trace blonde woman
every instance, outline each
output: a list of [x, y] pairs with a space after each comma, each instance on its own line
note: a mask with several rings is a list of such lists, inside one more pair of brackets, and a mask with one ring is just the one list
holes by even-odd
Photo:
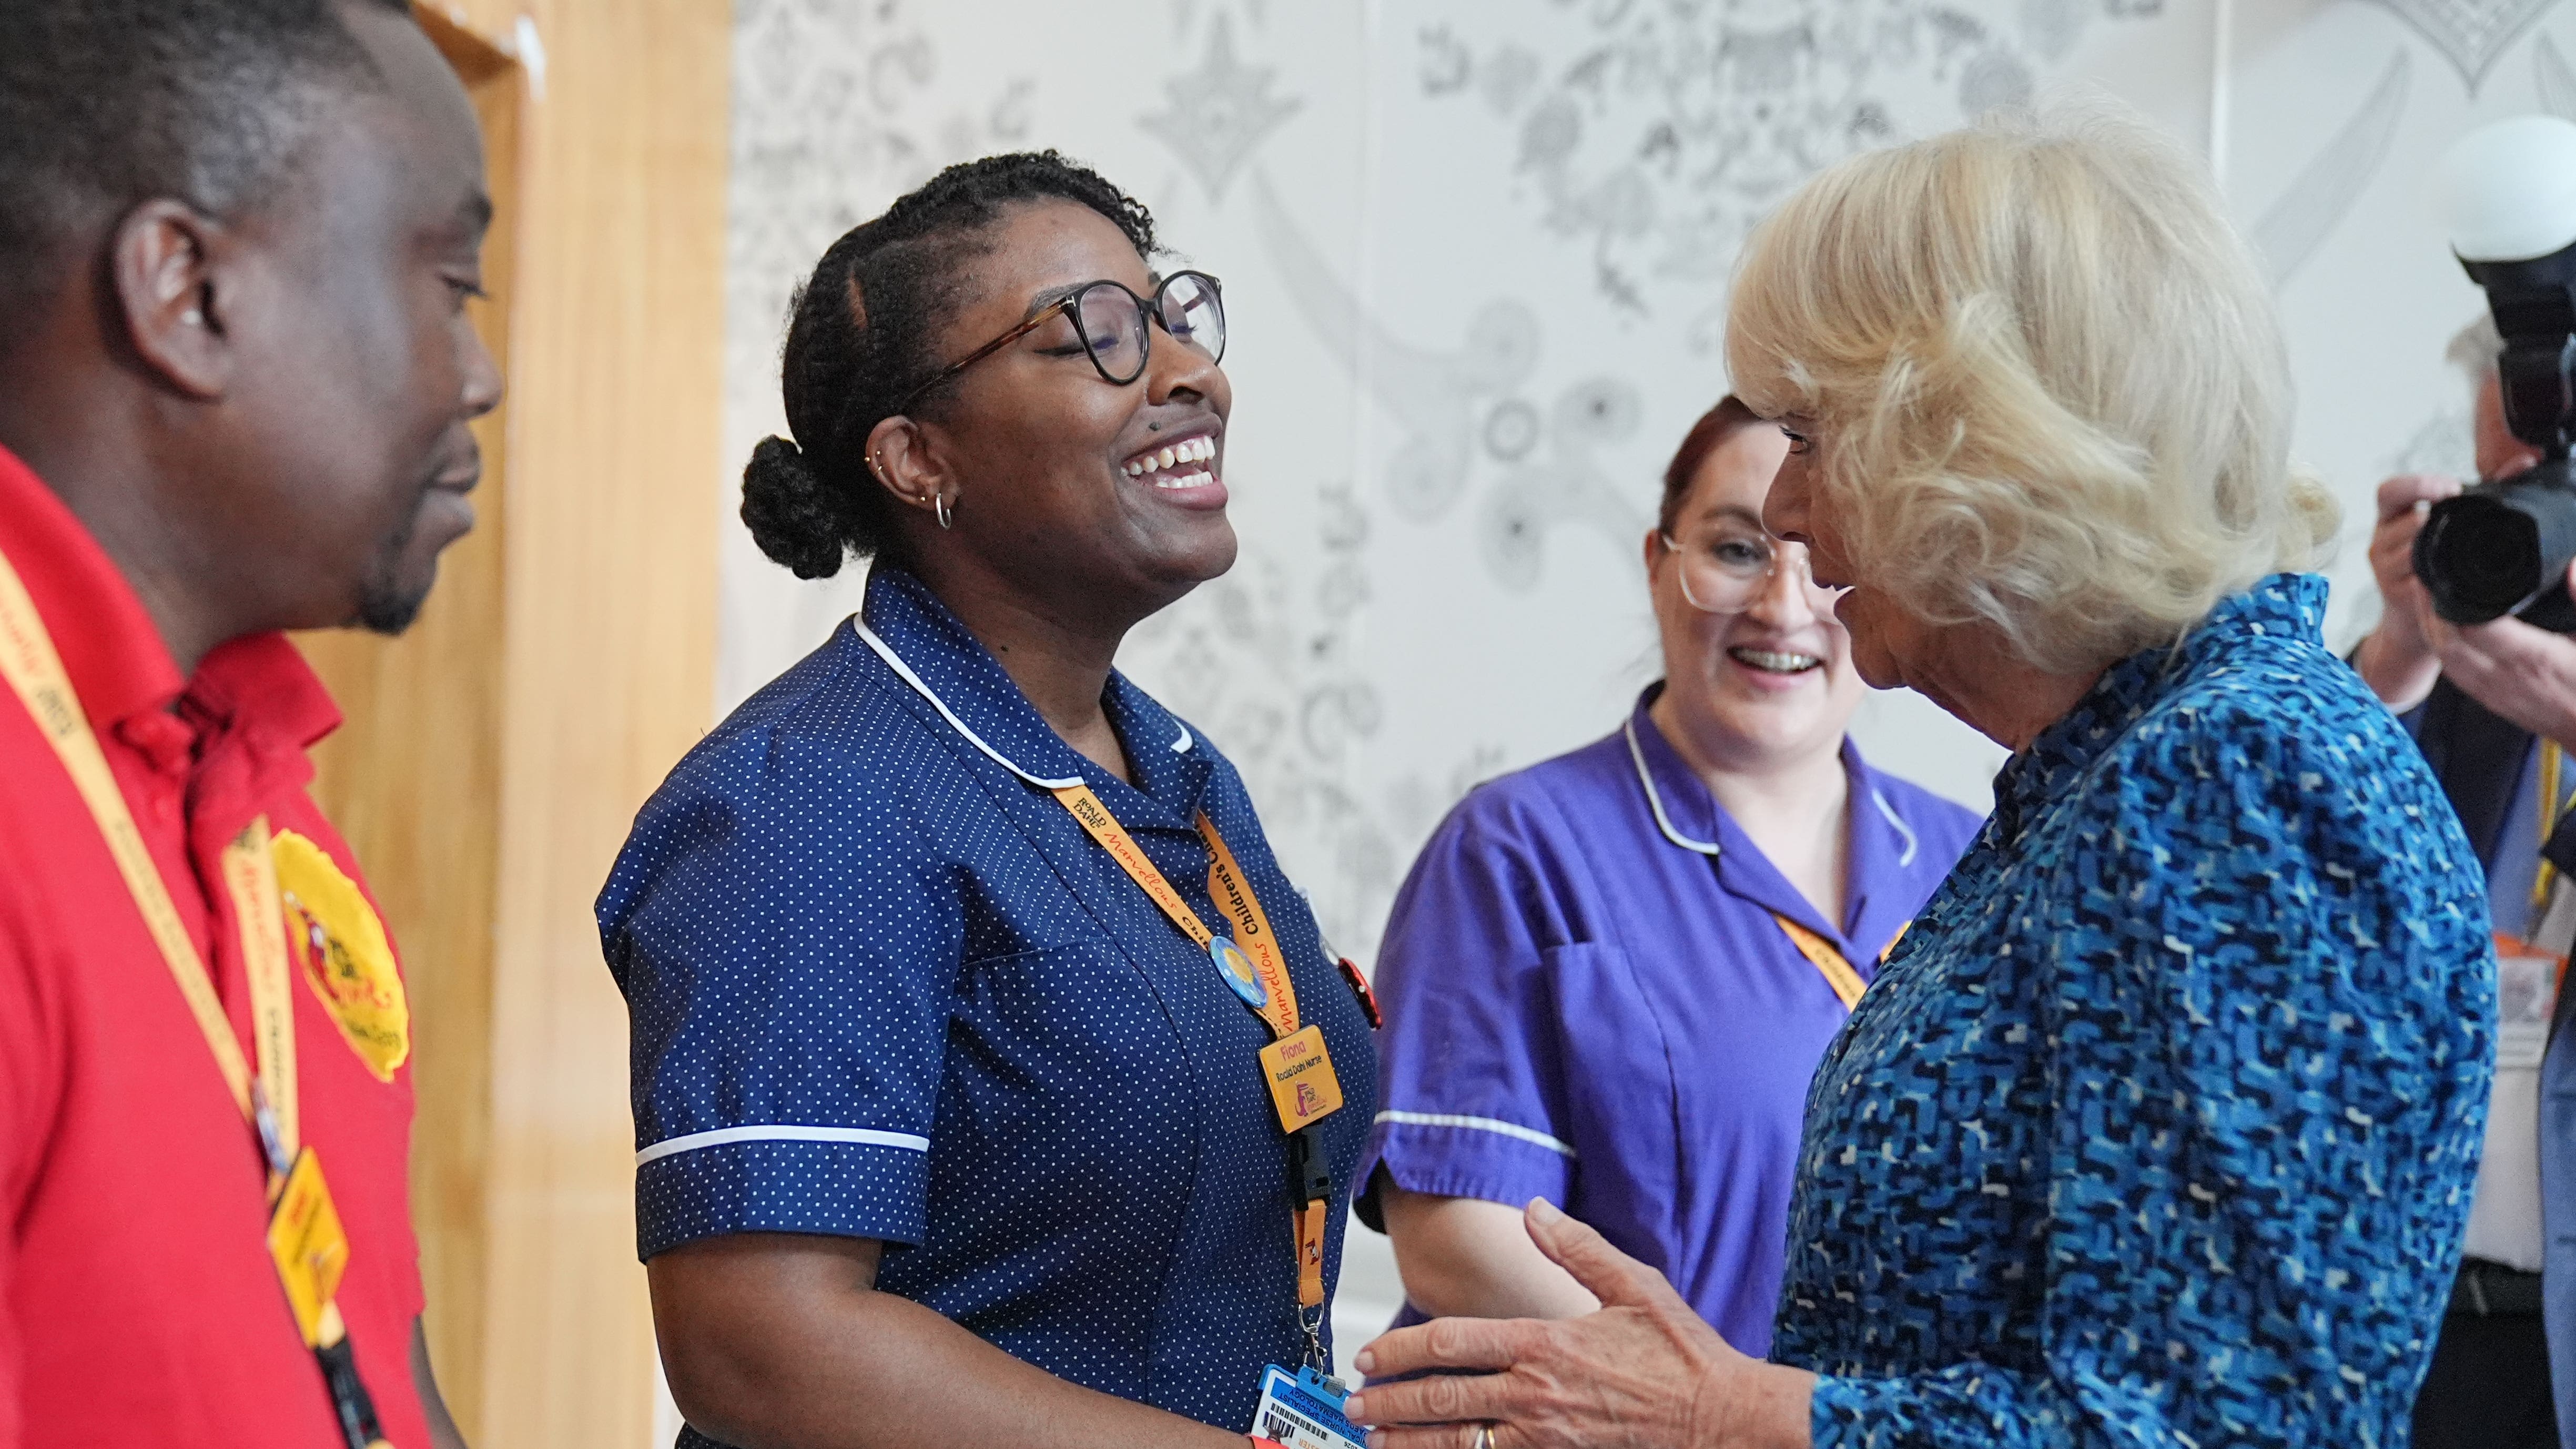
[[2138, 121], [2092, 112], [1994, 125], [1852, 160], [1813, 180], [1752, 241], [1733, 299], [1727, 352], [1739, 393], [1794, 438], [1764, 515], [1773, 533], [1806, 544], [1818, 582], [1850, 587], [1838, 607], [1865, 680], [1914, 687], [2016, 753], [1997, 780], [1995, 816], [1858, 1005], [1811, 1087], [1771, 1364], [1747, 1358], [1702, 1324], [1655, 1274], [1540, 1203], [1527, 1215], [1532, 1238], [1606, 1306], [1564, 1323], [1443, 1321], [1390, 1334], [1358, 1355], [1364, 1371], [1501, 1370], [1370, 1387], [1351, 1405], [1378, 1447], [2403, 1444], [2464, 1229], [2491, 1056], [2492, 981], [2479, 862], [2403, 730], [2318, 639], [2326, 586], [2301, 570], [2331, 531], [2332, 507], [2286, 466], [2290, 394], [2271, 300], [2197, 166]]

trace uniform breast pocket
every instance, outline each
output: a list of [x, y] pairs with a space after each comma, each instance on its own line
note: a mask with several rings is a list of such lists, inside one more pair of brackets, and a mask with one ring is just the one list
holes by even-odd
[[1542, 954], [1549, 1009], [1554, 1019], [1563, 1097], [1563, 1123], [1578, 1158], [1578, 1192], [1586, 1195], [1616, 1178], [1626, 1191], [1659, 1185], [1668, 1189], [1675, 1169], [1675, 1106], [1672, 1057], [1663, 1025], [1637, 981], [1626, 953], [1612, 944], [1584, 943], [1551, 949]]
[[1058, 1191], [1087, 1185], [1106, 1192], [1139, 1166], [1139, 1154], [1190, 1151], [1192, 1120], [1182, 1044], [1145, 980], [1119, 952], [1090, 942], [1070, 942], [971, 961], [961, 971], [952, 1010], [937, 1129], [938, 1151], [982, 1158], [999, 1169], [1043, 1160], [1055, 1166]]

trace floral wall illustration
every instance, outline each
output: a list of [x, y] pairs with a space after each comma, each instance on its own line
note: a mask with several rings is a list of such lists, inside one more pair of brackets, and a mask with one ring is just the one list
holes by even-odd
[[[2347, 503], [2332, 625], [2340, 645], [2377, 614], [2362, 552], [2372, 487], [2391, 470], [2466, 466], [2468, 394], [2443, 345], [2481, 304], [2445, 251], [2427, 180], [2438, 151], [2479, 119], [2545, 110], [2576, 117], [2576, 5], [2539, 0], [1093, 0], [738, 0], [727, 381], [729, 455], [782, 428], [775, 370], [789, 292], [832, 238], [944, 164], [996, 149], [1058, 146], [1146, 200], [1178, 253], [1226, 282], [1236, 403], [1228, 450], [1242, 562], [1134, 634], [1121, 664], [1238, 761], [1284, 859], [1341, 947], [1369, 961], [1391, 896], [1422, 837], [1473, 783], [1607, 734], [1657, 670], [1639, 559], [1663, 464], [1689, 422], [1725, 390], [1719, 347], [1728, 274], [1747, 228], [1803, 177], [1845, 155], [1940, 130], [2074, 81], [2122, 95], [2208, 157], [2280, 292], [2303, 399], [2298, 447]], [[813, 646], [860, 601], [861, 571], [806, 585], [761, 558], [727, 505], [720, 706], [729, 707]], [[2001, 752], [1910, 694], [1868, 701], [1855, 732], [1877, 762], [1981, 808]], [[1348, 1349], [1384, 1322], [1395, 1293], [1379, 1239], [1359, 1233], [1341, 1311]]]

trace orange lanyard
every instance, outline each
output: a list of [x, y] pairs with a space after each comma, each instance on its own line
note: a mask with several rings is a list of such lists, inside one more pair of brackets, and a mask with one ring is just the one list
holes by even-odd
[[[1331, 1194], [1330, 1182], [1309, 1129], [1342, 1106], [1343, 1096], [1319, 1025], [1300, 1025], [1294, 985], [1283, 953], [1258, 898], [1213, 822], [1202, 811], [1194, 822], [1210, 853], [1209, 891], [1233, 928], [1233, 936], [1219, 936], [1206, 926], [1087, 784], [1054, 786], [1054, 797], [1192, 943], [1208, 953], [1227, 984], [1266, 1023], [1274, 1040], [1260, 1051], [1261, 1064], [1284, 1132], [1288, 1133], [1303, 1204], [1291, 1206], [1301, 1306], [1319, 1316], [1323, 1305], [1322, 1261]], [[1308, 1336], [1310, 1357], [1320, 1358], [1319, 1323], [1300, 1318]]]
[[[1195, 946], [1210, 953], [1233, 987], [1268, 1025], [1274, 1040], [1294, 1035], [1300, 1027], [1293, 983], [1259, 901], [1243, 878], [1230, 850], [1203, 812], [1195, 823], [1211, 854], [1210, 895], [1233, 918], [1234, 935], [1221, 939], [1207, 927], [1086, 784], [1054, 788], [1055, 797]], [[1240, 972], [1221, 954], [1228, 941], [1239, 947], [1254, 972], [1254, 988], [1247, 991]]]
[[[1847, 1013], [1855, 1009], [1867, 985], [1847, 960], [1831, 942], [1782, 914], [1774, 912], [1774, 918], [1791, 941], [1825, 978], [1843, 1004]], [[1883, 965], [1911, 925], [1901, 929], [1878, 958]]]

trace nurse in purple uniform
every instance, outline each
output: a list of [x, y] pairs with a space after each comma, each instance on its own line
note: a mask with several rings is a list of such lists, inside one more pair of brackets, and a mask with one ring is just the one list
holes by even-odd
[[1769, 539], [1759, 513], [1787, 441], [1730, 396], [1695, 424], [1667, 472], [1658, 529], [1644, 544], [1666, 675], [1607, 739], [1477, 788], [1451, 813], [1421, 854], [1395, 903], [1375, 979], [1386, 1017], [1380, 1044], [1381, 1111], [1357, 1176], [1359, 1216], [1391, 1234], [1408, 1299], [1398, 1325], [1431, 1316], [1571, 1317], [1596, 1301], [1534, 1247], [1520, 1219], [1526, 1201], [1545, 1196], [1661, 1272], [1736, 1349], [1759, 1358], [1769, 1348], [1806, 1087], [1821, 1055], [1886, 950], [1964, 850], [1979, 822], [1973, 813], [1868, 767], [1843, 732], [1862, 693], [1829, 592], [1810, 582], [1803, 546]]

